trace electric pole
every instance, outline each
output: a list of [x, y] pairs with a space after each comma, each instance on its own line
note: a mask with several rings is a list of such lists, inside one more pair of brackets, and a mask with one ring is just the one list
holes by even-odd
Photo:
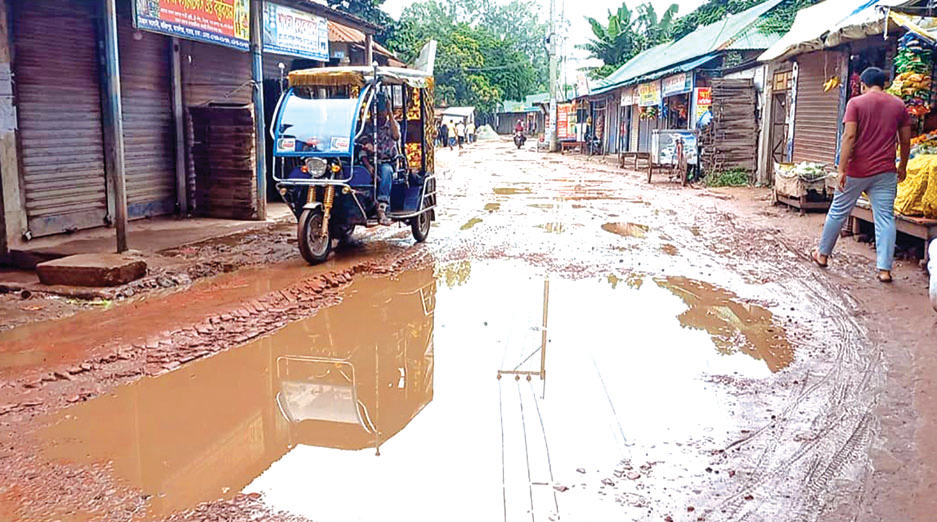
[[549, 46], [548, 50], [549, 56], [549, 92], [550, 96], [549, 113], [549, 125], [547, 131], [548, 136], [549, 152], [555, 152], [558, 150], [557, 133], [557, 45], [555, 17], [555, 0], [550, 0], [549, 21]]

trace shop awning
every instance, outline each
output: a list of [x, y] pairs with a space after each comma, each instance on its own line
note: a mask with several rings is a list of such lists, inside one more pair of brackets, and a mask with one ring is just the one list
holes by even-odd
[[932, 44], [937, 44], [937, 17], [921, 16], [903, 13], [894, 11], [890, 11], [888, 14], [892, 22], [914, 33]]
[[758, 57], [763, 62], [789, 58], [795, 55], [835, 46], [851, 40], [857, 40], [884, 32], [885, 15], [883, 9], [908, 4], [908, 0], [827, 0], [799, 11], [791, 28], [779, 41]]
[[[713, 53], [694, 60], [665, 69], [660, 70], [646, 75], [634, 78], [631, 83], [640, 83], [645, 81], [649, 81], [673, 74], [691, 71], [702, 66], [718, 57], [718, 53]], [[601, 94], [609, 91], [619, 86], [614, 84], [605, 84], [594, 90], [591, 95]]]
[[608, 77], [598, 89], [594, 89], [592, 94], [600, 94], [621, 86], [629, 85], [681, 71], [690, 71], [693, 67], [681, 68], [696, 62], [696, 67], [717, 56], [720, 51], [732, 49], [732, 45], [749, 35], [760, 19], [780, 4], [784, 0], [768, 0], [742, 12], [727, 16], [720, 21], [698, 28], [679, 40], [659, 45], [644, 51], [630, 60]]

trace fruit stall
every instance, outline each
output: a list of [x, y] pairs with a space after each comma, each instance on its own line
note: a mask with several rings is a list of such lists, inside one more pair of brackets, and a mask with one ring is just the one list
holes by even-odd
[[[895, 206], [896, 223], [899, 231], [922, 240], [926, 243], [937, 236], [937, 111], [931, 111], [937, 100], [936, 86], [933, 81], [935, 44], [937, 39], [927, 27], [937, 28], [933, 18], [890, 13], [892, 20], [909, 30], [898, 39], [898, 48], [894, 60], [894, 79], [887, 91], [903, 100], [912, 121], [913, 138], [906, 180], [899, 185]], [[874, 220], [869, 202], [862, 198], [852, 215], [852, 231], [857, 237], [864, 229], [871, 230]]]

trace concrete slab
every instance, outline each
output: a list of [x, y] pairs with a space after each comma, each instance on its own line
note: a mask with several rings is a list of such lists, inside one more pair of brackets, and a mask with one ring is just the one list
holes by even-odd
[[[292, 221], [293, 217], [286, 203], [269, 203], [267, 213], [269, 218], [265, 221], [245, 221], [208, 218], [194, 218], [180, 219], [169, 216], [131, 221], [128, 226], [128, 247], [149, 254], [213, 238], [247, 231], [265, 226], [272, 222]], [[111, 228], [100, 228], [78, 231], [72, 234], [63, 234], [35, 239], [31, 241], [10, 247], [10, 263], [15, 267], [31, 270], [43, 262], [72, 255], [115, 251], [115, 231]]]
[[137, 255], [103, 253], [105, 254], [80, 254], [44, 262], [37, 265], [36, 271], [41, 283], [47, 285], [61, 285], [95, 287], [117, 286], [133, 281], [142, 277], [146, 274], [147, 263]]

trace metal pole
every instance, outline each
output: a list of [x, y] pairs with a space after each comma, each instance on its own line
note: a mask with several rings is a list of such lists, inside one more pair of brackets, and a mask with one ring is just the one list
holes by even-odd
[[540, 375], [541, 379], [545, 379], [545, 373], [546, 353], [548, 337], [547, 327], [548, 323], [549, 285], [549, 279], [544, 279], [544, 286], [543, 309], [541, 345], [541, 354]]
[[557, 91], [556, 87], [557, 81], [557, 41], [555, 18], [555, 0], [550, 0], [549, 43], [549, 87], [550, 99], [549, 110], [550, 124], [547, 130], [549, 149], [552, 152], [556, 152], [558, 148], [557, 137]]
[[184, 116], [184, 106], [183, 102], [180, 43], [178, 38], [171, 38], [172, 63], [171, 71], [172, 81], [172, 102], [175, 130], [175, 162], [177, 205], [179, 215], [184, 217], [188, 214], [186, 152]]
[[250, 46], [252, 57], [252, 92], [254, 111], [255, 139], [255, 161], [257, 204], [257, 220], [266, 220], [266, 138], [264, 104], [263, 98], [262, 25], [263, 0], [251, 0], [250, 5], [251, 24], [250, 41]]
[[370, 67], [373, 63], [374, 58], [373, 57], [373, 35], [369, 33], [370, 34], [366, 34], [365, 48], [366, 56], [366, 65]]
[[106, 78], [106, 107], [104, 113], [104, 122], [105, 132], [111, 135], [106, 150], [112, 172], [115, 202], [115, 221], [117, 236], [117, 253], [127, 251], [127, 207], [125, 173], [125, 159], [123, 135], [119, 57], [118, 53], [117, 18], [115, 0], [104, 0], [105, 6], [104, 33], [105, 66]]

